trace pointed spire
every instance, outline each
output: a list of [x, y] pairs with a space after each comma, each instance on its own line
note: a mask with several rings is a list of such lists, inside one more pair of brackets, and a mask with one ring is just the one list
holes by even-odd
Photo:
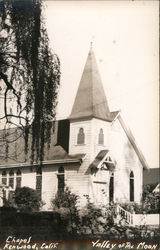
[[86, 63], [83, 72], [79, 86], [77, 93], [72, 110], [71, 114], [69, 118], [72, 119], [91, 118], [93, 117], [101, 119], [110, 121], [111, 119], [111, 115], [106, 98], [101, 80], [96, 61], [92, 46], [92, 41], [91, 44]]

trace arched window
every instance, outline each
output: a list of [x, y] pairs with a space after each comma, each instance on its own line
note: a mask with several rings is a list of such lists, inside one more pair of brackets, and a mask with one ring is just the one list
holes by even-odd
[[42, 186], [42, 171], [41, 167], [38, 167], [36, 173], [36, 190], [39, 197], [41, 198]]
[[78, 133], [77, 140], [77, 144], [84, 144], [85, 138], [84, 129], [82, 128], [80, 128]]
[[3, 185], [7, 185], [7, 174], [5, 170], [2, 172], [2, 183]]
[[58, 170], [58, 176], [57, 174], [58, 180], [58, 193], [64, 192], [65, 181], [64, 180], [64, 170], [63, 166], [60, 166]]
[[130, 200], [131, 202], [134, 201], [134, 175], [133, 171], [131, 171], [130, 176]]
[[19, 187], [17, 188], [21, 187], [21, 172], [19, 168], [16, 173], [16, 187]]
[[101, 128], [99, 133], [98, 140], [98, 144], [103, 145], [104, 143], [104, 136], [103, 129]]
[[109, 187], [109, 202], [113, 202], [114, 198], [114, 173], [112, 173], [110, 178]]
[[9, 186], [13, 188], [14, 188], [14, 174], [13, 170], [10, 170], [9, 175]]

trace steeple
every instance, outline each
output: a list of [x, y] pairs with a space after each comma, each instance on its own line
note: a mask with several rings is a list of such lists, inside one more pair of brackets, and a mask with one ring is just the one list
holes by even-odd
[[95, 56], [92, 47], [92, 42], [91, 44], [90, 51], [89, 51], [86, 63], [83, 72], [78, 89], [74, 103], [71, 114], [69, 118], [70, 119], [92, 118], [94, 117], [97, 118], [105, 120], [110, 121], [112, 120], [112, 116], [110, 112], [109, 108], [105, 94], [98, 69]]

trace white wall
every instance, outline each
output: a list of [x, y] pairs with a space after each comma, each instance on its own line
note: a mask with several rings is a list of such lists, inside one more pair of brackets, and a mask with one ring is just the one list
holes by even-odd
[[57, 192], [57, 185], [58, 181], [57, 180], [58, 166], [53, 165], [43, 166], [42, 177], [42, 200], [44, 203], [43, 209], [46, 210], [50, 210], [52, 208], [52, 204], [51, 203], [55, 196]]
[[134, 198], [135, 202], [140, 203], [141, 199], [142, 191], [143, 171], [143, 167], [133, 147], [129, 141], [125, 133], [118, 120], [118, 119], [112, 124], [112, 128], [110, 138], [110, 149], [113, 154], [117, 164], [115, 175], [115, 201], [124, 202], [130, 201], [129, 200], [129, 180], [130, 172], [133, 171], [134, 175]]

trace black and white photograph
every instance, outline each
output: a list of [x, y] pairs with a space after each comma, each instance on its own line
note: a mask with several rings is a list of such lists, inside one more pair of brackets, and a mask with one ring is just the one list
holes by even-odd
[[96, 249], [121, 250], [126, 249], [159, 250], [160, 233], [159, 229], [160, 203], [159, 139], [159, 0], [119, 0], [89, 1], [24, 0], [0, 0], [0, 250], [25, 249], [91, 250]]

